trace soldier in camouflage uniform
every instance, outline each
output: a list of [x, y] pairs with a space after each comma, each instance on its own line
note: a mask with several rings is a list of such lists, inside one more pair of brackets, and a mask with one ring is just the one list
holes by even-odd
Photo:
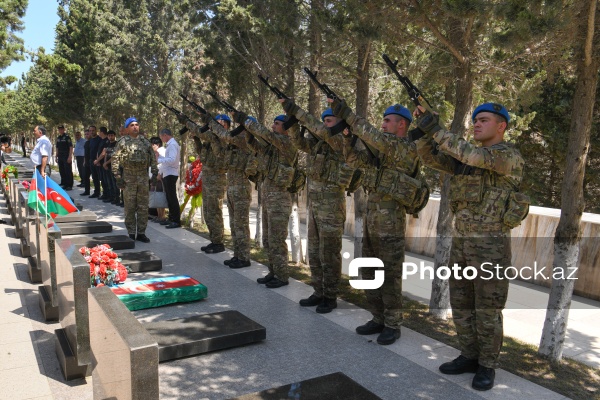
[[248, 177], [256, 174], [257, 162], [254, 151], [249, 148], [243, 124], [230, 133], [230, 132], [215, 120], [231, 121], [227, 115], [219, 114], [208, 122], [209, 129], [228, 145], [228, 152], [229, 158], [228, 162], [229, 168], [227, 172], [227, 199], [230, 227], [234, 250], [234, 255], [232, 259], [223, 262], [234, 270], [251, 266], [250, 255], [250, 239], [249, 216], [252, 191]]
[[242, 113], [234, 113], [234, 121], [244, 125], [247, 132], [263, 140], [272, 145], [272, 153], [268, 172], [264, 181], [263, 192], [264, 204], [267, 214], [267, 225], [263, 227], [268, 233], [269, 274], [262, 280], [268, 288], [277, 288], [288, 285], [289, 274], [288, 267], [288, 250], [286, 242], [288, 222], [291, 211], [291, 196], [288, 190], [292, 182], [298, 153], [287, 132], [291, 124], [297, 129], [296, 121], [291, 121], [283, 115], [277, 116], [274, 120], [271, 131]]
[[[308, 224], [308, 253], [310, 262], [311, 280], [314, 292], [310, 297], [300, 300], [300, 306], [317, 306], [316, 313], [328, 313], [337, 307], [337, 298], [342, 267], [341, 251], [342, 247], [342, 238], [346, 216], [346, 207], [345, 190], [351, 181], [355, 168], [347, 164], [344, 157], [345, 142], [342, 135], [333, 135], [326, 143], [325, 139], [329, 132], [329, 128], [339, 127], [340, 119], [334, 116], [331, 109], [325, 110], [321, 116], [321, 121], [305, 111], [289, 99], [279, 100], [288, 115], [296, 117], [312, 134], [309, 138], [304, 137], [298, 129], [290, 137], [298, 149], [309, 154], [307, 166], [309, 207]], [[345, 128], [346, 124], [342, 121], [341, 128]]]
[[461, 352], [459, 357], [440, 366], [440, 372], [447, 374], [459, 374], [467, 372], [477, 372], [471, 384], [476, 390], [487, 390], [492, 389], [503, 339], [502, 313], [507, 297], [509, 281], [495, 276], [489, 280], [489, 274], [481, 271], [482, 263], [487, 262], [494, 266], [507, 267], [511, 262], [510, 229], [518, 225], [526, 215], [528, 208], [527, 200], [518, 191], [522, 178], [524, 160], [517, 150], [503, 141], [506, 128], [510, 119], [507, 110], [499, 104], [485, 103], [476, 108], [472, 117], [474, 125], [474, 139], [481, 143], [480, 147], [470, 144], [459, 136], [445, 130], [439, 125], [437, 116], [428, 112], [419, 119], [418, 130], [411, 131], [411, 137], [418, 139], [417, 143], [419, 155], [426, 165], [452, 175], [450, 190], [450, 204], [455, 216], [455, 233], [453, 238], [449, 265], [472, 266], [478, 269], [479, 275], [474, 279], [450, 277], [450, 300]]
[[[202, 246], [201, 250], [210, 254], [219, 253], [226, 250], [223, 243], [224, 235], [224, 224], [222, 206], [225, 195], [227, 182], [226, 175], [228, 165], [226, 156], [227, 150], [227, 145], [214, 134], [210, 130], [207, 123], [213, 117], [207, 116], [202, 116], [204, 125], [198, 125], [183, 116], [179, 116], [180, 122], [186, 125], [193, 134], [200, 139], [202, 146], [199, 157], [203, 164], [202, 177], [203, 190], [202, 190], [204, 213], [211, 243], [206, 246]], [[222, 120], [218, 122], [224, 125], [228, 125], [226, 121]]]
[[[411, 200], [409, 194], [415, 192], [410, 180], [418, 174], [419, 164], [416, 145], [408, 140], [407, 131], [412, 119], [411, 112], [401, 105], [393, 105], [385, 110], [380, 131], [368, 123], [365, 119], [354, 114], [344, 101], [334, 100], [332, 106], [335, 115], [345, 120], [351, 128], [353, 133], [378, 152], [377, 159], [378, 169], [367, 168], [363, 185], [368, 194], [367, 211], [363, 242], [362, 257], [377, 257], [384, 262], [385, 278], [383, 285], [379, 288], [365, 291], [373, 319], [355, 329], [357, 333], [363, 335], [379, 333], [377, 342], [382, 345], [392, 344], [400, 337], [403, 318], [402, 313], [402, 265], [404, 261], [406, 214], [406, 207], [410, 206]], [[371, 157], [367, 150], [359, 151], [349, 151], [348, 163], [360, 167], [370, 167]], [[373, 280], [375, 275], [375, 268], [362, 269], [362, 279]], [[350, 137], [346, 136], [347, 143], [350, 143]]]
[[119, 188], [123, 189], [125, 208], [125, 225], [129, 235], [132, 239], [147, 243], [151, 240], [145, 235], [148, 219], [149, 189], [148, 180], [148, 169], [150, 168], [152, 175], [152, 180], [156, 180], [158, 173], [156, 159], [150, 142], [145, 138], [139, 135], [139, 125], [135, 117], [130, 117], [125, 122], [124, 126], [127, 130], [128, 135], [120, 139], [115, 148], [113, 155], [111, 168]]

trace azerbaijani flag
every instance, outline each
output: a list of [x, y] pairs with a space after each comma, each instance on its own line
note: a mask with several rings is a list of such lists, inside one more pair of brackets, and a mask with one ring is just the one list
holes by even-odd
[[44, 179], [36, 168], [35, 176], [32, 180], [28, 197], [28, 205], [32, 208], [43, 214], [49, 215], [53, 218], [59, 215], [65, 215], [78, 210], [70, 198], [58, 184], [51, 179]]

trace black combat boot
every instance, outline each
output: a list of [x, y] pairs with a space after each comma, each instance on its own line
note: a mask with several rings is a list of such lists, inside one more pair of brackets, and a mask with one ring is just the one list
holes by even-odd
[[212, 247], [210, 247], [204, 250], [206, 254], [214, 254], [219, 253], [225, 251], [225, 248], [223, 244], [212, 244]]
[[[238, 258], [234, 256], [234, 257], [230, 258], [232, 259], [226, 260], [224, 261], [223, 264], [228, 266], [231, 262], [233, 262], [238, 259]], [[202, 248], [201, 249], [202, 251]]]
[[464, 373], [472, 373], [477, 372], [479, 366], [477, 359], [469, 359], [461, 355], [452, 361], [444, 363], [439, 367], [440, 372], [451, 375], [456, 375]]
[[274, 273], [270, 272], [267, 275], [261, 278], [257, 278], [257, 283], [261, 284], [265, 284], [269, 282], [275, 278], [275, 277]]
[[251, 261], [249, 260], [236, 259], [236, 260], [228, 264], [231, 269], [238, 269], [248, 267], [252, 266], [251, 265]]
[[300, 306], [304, 307], [308, 307], [317, 306], [322, 302], [324, 298], [319, 296], [316, 296], [314, 293], [307, 298], [305, 299], [301, 299], [299, 302]]
[[383, 324], [376, 323], [372, 319], [365, 324], [360, 326], [355, 329], [356, 333], [360, 335], [369, 335], [377, 333], [381, 333], [385, 327]]
[[138, 234], [136, 240], [145, 243], [149, 243], [150, 241], [150, 239], [144, 234]]
[[381, 345], [390, 345], [394, 343], [397, 339], [399, 339], [401, 334], [400, 329], [396, 329], [389, 327], [384, 327], [384, 328], [380, 334], [377, 339], [377, 343]]
[[212, 242], [206, 246], [202, 246], [200, 249], [202, 250], [200, 251], [205, 251], [210, 248], [214, 246], [214, 245]]
[[477, 370], [472, 382], [472, 386], [475, 390], [484, 391], [492, 389], [494, 385], [495, 375], [495, 370], [492, 368], [488, 368], [480, 365]]
[[324, 297], [322, 302], [317, 306], [316, 311], [317, 313], [321, 313], [321, 314], [330, 312], [334, 309], [337, 308], [337, 302], [336, 298], [330, 298]]
[[290, 283], [287, 281], [282, 281], [275, 277], [264, 285], [268, 288], [277, 288], [288, 285]]

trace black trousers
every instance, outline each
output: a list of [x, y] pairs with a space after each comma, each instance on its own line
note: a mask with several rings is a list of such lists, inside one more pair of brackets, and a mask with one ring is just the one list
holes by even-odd
[[[76, 163], [78, 172], [80, 176], [81, 183], [84, 183], [84, 177], [85, 171], [84, 173], [85, 168], [84, 164], [85, 158], [84, 156], [76, 156]], [[88, 178], [89, 180], [89, 175]]]
[[178, 176], [170, 175], [162, 178], [164, 191], [166, 196], [169, 210], [169, 220], [176, 223], [180, 223], [180, 209], [179, 202], [177, 196], [177, 190], [176, 183], [177, 185]]
[[94, 191], [93, 194], [100, 194], [100, 179], [98, 167], [91, 162], [90, 161], [89, 168], [91, 172], [91, 175], [94, 187]]
[[73, 178], [72, 163], [67, 161], [68, 157], [58, 157], [59, 173], [61, 177], [61, 185], [65, 187], [73, 187]]

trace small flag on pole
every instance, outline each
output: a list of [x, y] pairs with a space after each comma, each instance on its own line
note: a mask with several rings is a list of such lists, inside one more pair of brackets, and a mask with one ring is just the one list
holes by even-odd
[[28, 205], [42, 214], [48, 214], [53, 218], [59, 215], [66, 215], [75, 211], [79, 211], [64, 190], [55, 182], [51, 179], [45, 180], [36, 168], [35, 177], [32, 181], [28, 198]]

